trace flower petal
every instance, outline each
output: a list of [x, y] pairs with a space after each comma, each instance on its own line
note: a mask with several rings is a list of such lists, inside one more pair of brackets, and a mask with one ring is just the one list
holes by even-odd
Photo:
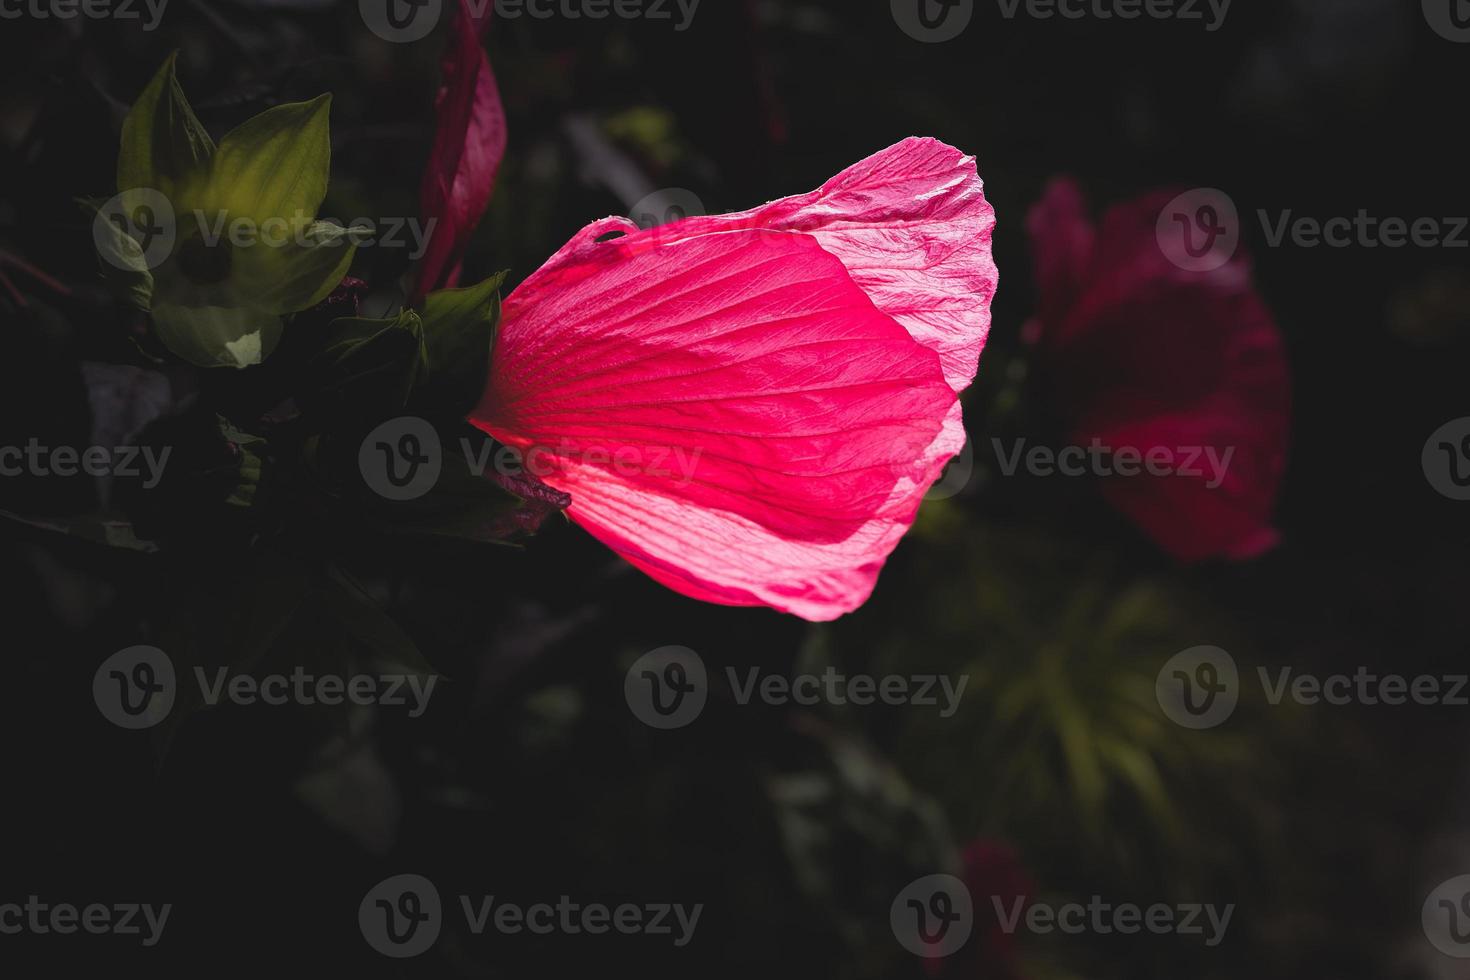
[[963, 443], [957, 398], [944, 377], [940, 358], [874, 305], [841, 263], [811, 235], [759, 232], [694, 235], [670, 241], [657, 228], [598, 243], [604, 232], [631, 227], [613, 219], [591, 225], [507, 298], [485, 399], [470, 421], [524, 453], [528, 471], [572, 497], [569, 515], [650, 576], [689, 596], [730, 605], [766, 604], [815, 620], [832, 619], [865, 601], [887, 556], [912, 521], [923, 494]]
[[506, 119], [496, 81], [481, 40], [490, 20], [490, 5], [473, 5], [461, 0], [450, 44], [443, 61], [443, 82], [436, 99], [436, 128], [433, 146], [421, 187], [421, 213], [429, 227], [427, 247], [416, 273], [412, 300], [416, 305], [430, 291], [458, 283], [459, 261], [467, 242], [488, 205], [507, 142]]
[[880, 310], [896, 319], [921, 343], [939, 353], [951, 388], [960, 392], [973, 380], [990, 324], [990, 307], [999, 276], [990, 251], [995, 212], [985, 198], [974, 158], [936, 139], [910, 137], [853, 165], [813, 192], [777, 200], [742, 213], [686, 219], [658, 229], [667, 240], [744, 227], [807, 232], [841, 261], [856, 282]]

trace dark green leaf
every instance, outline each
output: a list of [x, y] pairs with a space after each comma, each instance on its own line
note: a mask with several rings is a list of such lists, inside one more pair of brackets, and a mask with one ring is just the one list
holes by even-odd
[[383, 418], [403, 409], [425, 371], [426, 356], [423, 324], [417, 312], [405, 309], [394, 319], [340, 318], [328, 325], [321, 346], [307, 359], [298, 400], [304, 410], [331, 418]]

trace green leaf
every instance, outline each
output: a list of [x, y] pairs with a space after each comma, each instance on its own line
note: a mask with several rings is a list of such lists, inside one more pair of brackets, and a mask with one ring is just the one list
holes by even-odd
[[283, 323], [279, 315], [245, 308], [212, 306], [186, 306], [161, 300], [153, 307], [154, 330], [162, 343], [178, 356], [200, 367], [223, 367], [244, 368], [261, 362], [273, 350], [280, 339]]
[[435, 673], [433, 666], [428, 662], [413, 639], [395, 619], [375, 601], [350, 573], [338, 568], [335, 577], [329, 579], [323, 594], [326, 611], [336, 618], [345, 631], [371, 652], [373, 669], [383, 671], [409, 671], [425, 675]]
[[[249, 247], [236, 249], [233, 254], [234, 267], [229, 286], [251, 308], [282, 314], [297, 312], [311, 307], [325, 299], [347, 274], [357, 247], [350, 241], [348, 229], [332, 222], [312, 222], [303, 226], [293, 226], [284, 243], [262, 240]], [[271, 229], [262, 229], [268, 234], [275, 234]]]
[[501, 311], [499, 291], [507, 273], [503, 271], [475, 286], [434, 292], [426, 297], [423, 316], [425, 340], [428, 356], [428, 376], [424, 385], [425, 401], [453, 416], [461, 417], [474, 408], [483, 394]]
[[423, 325], [417, 312], [405, 309], [394, 319], [339, 318], [327, 326], [325, 340], [305, 364], [306, 387], [297, 397], [304, 410], [352, 418], [385, 417], [403, 409], [423, 372], [426, 357]]
[[300, 219], [314, 217], [326, 193], [330, 162], [329, 114], [331, 99], [329, 93], [310, 101], [277, 106], [251, 118], [226, 135], [215, 154], [204, 196], [211, 209], [227, 211], [231, 218], [246, 218], [259, 225], [271, 218]]
[[225, 500], [227, 506], [246, 508], [254, 507], [259, 497], [259, 489], [265, 477], [268, 448], [267, 440], [236, 428], [221, 416], [218, 420], [220, 433], [227, 441], [237, 447], [240, 451], [237, 474], [232, 480], [230, 491]]
[[139, 243], [118, 225], [101, 213], [98, 201], [78, 200], [79, 204], [94, 220], [94, 239], [97, 246], [103, 280], [119, 298], [144, 311], [150, 311], [155, 287], [154, 279], [143, 250]]
[[194, 114], [176, 78], [176, 53], [170, 56], [134, 104], [123, 122], [117, 170], [117, 188], [121, 191], [137, 188], [151, 188], [170, 196], [177, 186], [191, 176], [204, 170], [215, 150], [215, 145]]
[[139, 536], [130, 522], [111, 515], [97, 514], [73, 518], [36, 518], [0, 509], [0, 520], [8, 521], [45, 531], [72, 536], [95, 544], [137, 552], [152, 553], [158, 551], [158, 545], [152, 541]]

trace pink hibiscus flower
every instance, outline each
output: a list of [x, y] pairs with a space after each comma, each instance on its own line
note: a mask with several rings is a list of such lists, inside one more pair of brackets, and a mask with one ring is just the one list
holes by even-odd
[[485, 396], [469, 421], [521, 453], [528, 472], [571, 497], [570, 516], [633, 565], [682, 594], [728, 605], [767, 605], [813, 620], [829, 620], [860, 605], [870, 594], [883, 563], [913, 520], [923, 495], [965, 440], [957, 394], [971, 382], [988, 329], [997, 276], [990, 248], [994, 217], [972, 158], [936, 140], [910, 138], [857, 164], [814, 191], [736, 214], [693, 218], [643, 231], [626, 219], [606, 218], [585, 228], [506, 299]]
[[1249, 261], [1239, 255], [1212, 271], [1185, 271], [1167, 257], [1155, 232], [1158, 219], [1174, 192], [1154, 193], [1114, 207], [1093, 227], [1080, 189], [1069, 179], [1054, 180], [1027, 217], [1041, 307], [1027, 334], [1037, 337], [1052, 399], [1074, 445], [1133, 450], [1142, 459], [1154, 451], [1162, 469], [1165, 454], [1173, 473], [1107, 477], [1101, 484], [1104, 497], [1168, 553], [1182, 561], [1256, 557], [1279, 539], [1270, 522], [1286, 459], [1290, 411], [1290, 385], [1282, 339], [1269, 311], [1251, 284]]

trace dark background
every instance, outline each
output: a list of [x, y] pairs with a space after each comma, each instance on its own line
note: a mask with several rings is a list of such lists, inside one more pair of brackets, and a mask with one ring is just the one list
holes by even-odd
[[[1219, 186], [1240, 206], [1258, 285], [1285, 335], [1293, 384], [1292, 454], [1277, 513], [1283, 546], [1252, 564], [1176, 567], [1080, 483], [999, 478], [985, 452], [965, 494], [927, 506], [863, 609], [831, 626], [683, 600], [629, 569], [574, 525], [555, 519], [528, 546], [414, 548], [336, 541], [436, 669], [451, 678], [425, 716], [220, 708], [187, 718], [167, 742], [108, 725], [88, 697], [96, 665], [118, 648], [168, 637], [183, 619], [202, 643], [238, 641], [269, 593], [292, 593], [295, 572], [266, 556], [224, 560], [201, 524], [198, 548], [167, 556], [120, 553], [8, 520], [3, 533], [0, 900], [173, 902], [164, 942], [149, 951], [122, 937], [0, 937], [5, 976], [46, 976], [75, 967], [138, 967], [158, 975], [569, 976], [612, 968], [647, 976], [923, 977], [887, 927], [891, 896], [977, 838], [1006, 843], [1048, 899], [1237, 903], [1227, 940], [1216, 949], [1182, 936], [1021, 936], [1021, 976], [1455, 977], [1464, 971], [1423, 941], [1419, 907], [1434, 884], [1470, 869], [1465, 708], [1244, 706], [1226, 730], [1200, 733], [1134, 722], [1112, 695], [1190, 645], [1227, 647], [1243, 668], [1450, 674], [1467, 671], [1466, 508], [1433, 492], [1418, 462], [1429, 432], [1469, 411], [1470, 263], [1464, 250], [1269, 247], [1253, 214], [1464, 216], [1463, 94], [1470, 79], [1470, 50], [1430, 31], [1416, 3], [1362, 0], [1235, 1], [1221, 31], [1179, 21], [1007, 20], [987, 1], [958, 40], [921, 44], [898, 28], [886, 3], [703, 0], [687, 32], [666, 21], [497, 21], [488, 40], [512, 133], [495, 198], [465, 264], [467, 282], [507, 267], [518, 282], [590, 219], [628, 210], [567, 135], [583, 119], [657, 187], [691, 188], [712, 214], [811, 189], [847, 165], [909, 134], [936, 136], [975, 155], [997, 213], [995, 326], [965, 413], [978, 447], [996, 431], [1047, 434], [1042, 410], [997, 416], [996, 405], [1036, 398], [1019, 333], [1035, 306], [1023, 216], [1050, 177], [1074, 174], [1099, 207], [1160, 187]], [[355, 5], [172, 1], [156, 33], [110, 22], [0, 20], [0, 245], [73, 287], [67, 299], [36, 289], [26, 310], [0, 294], [0, 443], [85, 444], [91, 421], [80, 362], [140, 363], [128, 316], [102, 292], [80, 196], [110, 194], [121, 114], [173, 48], [185, 90], [215, 137], [264, 106], [332, 91], [334, 156], [327, 214], [414, 216], [444, 31], [412, 45], [387, 45], [364, 30]], [[658, 734], [631, 717], [620, 692], [631, 659], [668, 643], [696, 649], [708, 664], [973, 674], [972, 693], [953, 720], [909, 709], [741, 709], [719, 688], [696, 726]], [[478, 938], [448, 931], [429, 955], [385, 960], [357, 932], [357, 902], [386, 875], [424, 873], [449, 894], [705, 903], [695, 941], [683, 951], [652, 937]], [[1152, 795], [1108, 767], [1101, 800], [1080, 791], [1066, 739], [1079, 730], [1090, 745], [1123, 738], [1162, 774]], [[61, 516], [87, 507], [89, 488], [23, 479], [1, 488], [5, 512]], [[259, 652], [283, 665], [345, 645], [306, 609]], [[403, 272], [403, 256], [374, 252], [354, 271], [380, 285]], [[948, 965], [949, 975], [1004, 976], [998, 964]]]

